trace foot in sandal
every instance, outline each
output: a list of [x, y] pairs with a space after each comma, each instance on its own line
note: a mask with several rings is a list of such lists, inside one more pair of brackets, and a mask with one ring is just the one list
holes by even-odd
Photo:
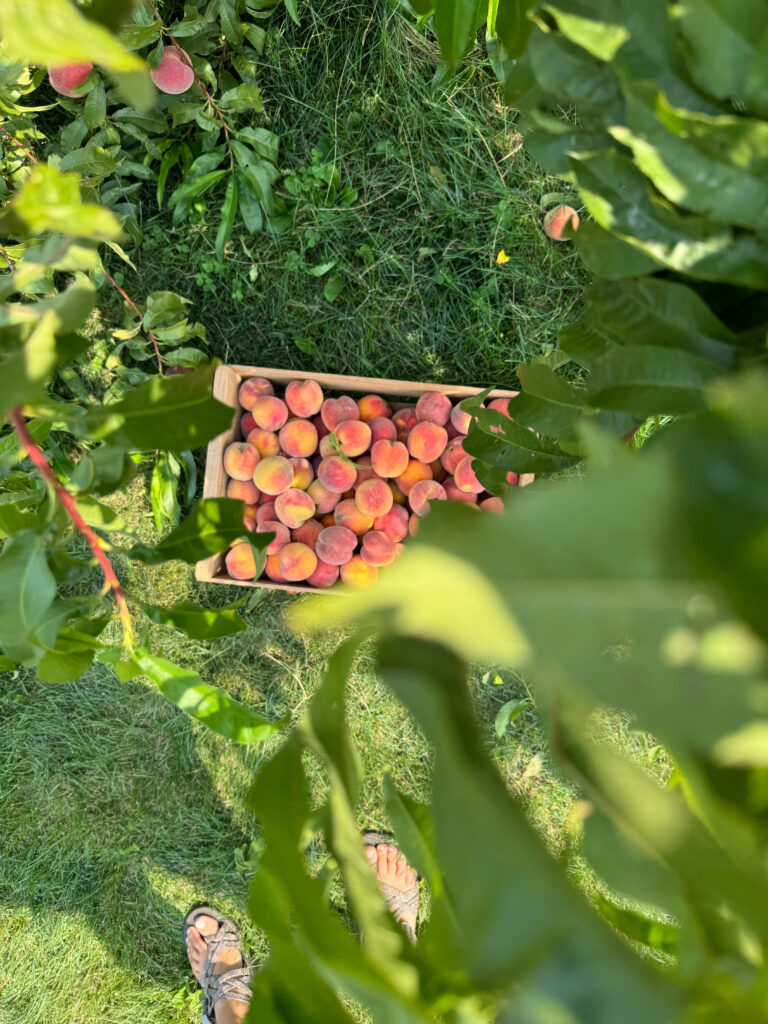
[[238, 930], [234, 923], [220, 916], [210, 907], [197, 907], [190, 911], [185, 922], [184, 934], [188, 957], [194, 975], [203, 989], [204, 996], [203, 1013], [203, 1024], [235, 1024], [244, 1020], [247, 1013], [251, 995], [248, 983], [252, 972], [245, 959]]
[[366, 856], [370, 865], [376, 868], [377, 877], [390, 909], [396, 918], [403, 926], [411, 941], [416, 942], [416, 925], [418, 909], [419, 887], [416, 871], [409, 866], [405, 857], [396, 846], [375, 840], [382, 838], [374, 833], [366, 833], [363, 838], [366, 845]]

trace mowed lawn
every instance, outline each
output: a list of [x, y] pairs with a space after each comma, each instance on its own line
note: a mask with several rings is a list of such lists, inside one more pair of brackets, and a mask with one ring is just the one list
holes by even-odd
[[[135, 299], [165, 287], [190, 297], [192, 315], [206, 323], [212, 356], [272, 366], [477, 384], [514, 385], [514, 365], [555, 343], [557, 330], [573, 313], [585, 277], [570, 246], [550, 244], [539, 228], [542, 199], [567, 187], [542, 175], [523, 150], [514, 122], [478, 50], [454, 81], [433, 86], [439, 56], [433, 41], [413, 30], [392, 4], [338, 2], [302, 8], [302, 26], [277, 19], [266, 52], [262, 87], [273, 127], [282, 137], [281, 165], [298, 200], [281, 235], [250, 237], [236, 233], [224, 262], [215, 259], [216, 203], [198, 209], [195, 224], [176, 229], [148, 191], [143, 208], [144, 246], [131, 254], [138, 272], [109, 263]], [[246, 750], [217, 738], [174, 709], [141, 680], [123, 685], [102, 665], [74, 684], [41, 685], [29, 671], [0, 675], [0, 1024], [180, 1024], [199, 1020], [199, 1003], [181, 945], [182, 914], [194, 900], [213, 901], [244, 922], [244, 898], [258, 852], [259, 828], [245, 810], [245, 794], [254, 775], [283, 740]], [[212, 643], [191, 642], [169, 627], [150, 627], [151, 646], [272, 717], [301, 715], [339, 638], [306, 639], [283, 628], [280, 612], [295, 598], [260, 591], [245, 611], [249, 632]], [[492, 723], [503, 701], [526, 695], [525, 680], [476, 665], [470, 681], [480, 724], [504, 778], [553, 852], [561, 848], [576, 793], [552, 766], [534, 709], [521, 715], [503, 738], [497, 739]], [[374, 675], [370, 653], [362, 652], [350, 682], [348, 712], [366, 771], [359, 823], [386, 827], [380, 782], [384, 770], [415, 799], [429, 801], [430, 750], [407, 715]], [[119, 570], [142, 601], [168, 604], [188, 598], [214, 606], [231, 601], [238, 591], [196, 584], [191, 569], [178, 563], [156, 569], [118, 562]], [[136, 535], [156, 538], [144, 473], [114, 502]], [[331, 261], [344, 287], [332, 303], [324, 297], [325, 279], [308, 271]], [[652, 745], [617, 719], [625, 743], [642, 762]], [[111, 293], [103, 293], [102, 325], [122, 315]], [[262, 938], [246, 927], [247, 940], [257, 958], [266, 955]], [[318, 772], [312, 798], [322, 801], [325, 781]], [[501, 248], [510, 262], [496, 265]]]

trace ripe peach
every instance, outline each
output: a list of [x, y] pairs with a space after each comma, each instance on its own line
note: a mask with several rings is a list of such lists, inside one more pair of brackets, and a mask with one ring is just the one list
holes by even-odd
[[159, 90], [167, 94], [176, 95], [186, 92], [196, 79], [187, 53], [179, 47], [172, 45], [164, 47], [160, 63], [157, 68], [150, 70], [150, 77]]
[[342, 581], [346, 584], [353, 587], [360, 588], [368, 587], [375, 583], [378, 577], [378, 568], [365, 562], [360, 555], [354, 555], [349, 561], [341, 566], [340, 573]]
[[285, 580], [293, 582], [305, 580], [314, 572], [318, 560], [314, 551], [306, 545], [298, 542], [291, 542], [281, 549], [278, 556], [278, 567]]
[[409, 521], [409, 536], [415, 536], [419, 527], [421, 520], [421, 518], [415, 515], [411, 515]]
[[333, 512], [327, 513], [321, 516], [319, 520], [324, 527], [331, 527], [335, 525], [335, 520]]
[[357, 468], [347, 459], [338, 455], [332, 455], [321, 462], [317, 471], [317, 476], [327, 490], [343, 493], [355, 485], [357, 476]]
[[331, 431], [335, 430], [336, 426], [346, 420], [359, 419], [359, 411], [356, 402], [350, 397], [345, 394], [336, 399], [330, 398], [325, 400], [322, 405], [320, 414], [325, 425]]
[[393, 495], [385, 481], [377, 478], [373, 478], [363, 482], [355, 491], [355, 500], [357, 507], [362, 513], [373, 518], [387, 514], [393, 506]]
[[371, 442], [371, 430], [367, 423], [360, 420], [346, 420], [341, 422], [335, 427], [333, 432], [339, 445], [341, 453], [349, 457], [355, 457], [367, 451]]
[[418, 398], [415, 409], [417, 421], [422, 422], [431, 422], [442, 427], [447, 423], [450, 417], [452, 408], [451, 400], [445, 395], [439, 392], [426, 392]]
[[467, 456], [461, 460], [456, 468], [454, 475], [454, 481], [457, 487], [461, 490], [477, 494], [481, 493], [485, 487], [479, 482], [472, 467], [474, 460], [471, 456]]
[[458, 404], [452, 408], [450, 416], [450, 422], [459, 434], [464, 435], [468, 433], [472, 419], [472, 415], [462, 410]]
[[248, 480], [231, 479], [227, 484], [226, 497], [244, 501], [248, 505], [256, 505], [259, 499], [260, 495], [259, 491], [250, 479]]
[[368, 422], [375, 418], [388, 418], [391, 414], [391, 409], [385, 400], [381, 397], [377, 395], [367, 395], [357, 400], [357, 405], [359, 412], [359, 416], [362, 421]]
[[336, 525], [343, 526], [350, 530], [357, 536], [361, 536], [373, 527], [373, 516], [367, 515], [359, 509], [354, 499], [344, 499], [334, 508], [334, 520]]
[[339, 579], [339, 567], [323, 561], [319, 559], [316, 568], [312, 574], [308, 577], [306, 582], [310, 585], [315, 587], [324, 588], [332, 586]]
[[251, 413], [247, 411], [241, 418], [240, 425], [243, 438], [247, 439], [249, 433], [256, 428], [256, 424]]
[[77, 90], [83, 85], [93, 68], [93, 63], [74, 63], [72, 64], [51, 66], [48, 73], [49, 81], [54, 90], [60, 94], [74, 99], [80, 95]]
[[264, 573], [272, 582], [282, 583], [286, 582], [285, 578], [280, 571], [279, 566], [279, 553], [266, 556]]
[[314, 550], [317, 538], [323, 528], [319, 521], [311, 517], [300, 526], [292, 530], [292, 540], [303, 543]]
[[291, 486], [303, 490], [307, 490], [314, 478], [314, 472], [311, 463], [305, 458], [291, 457], [289, 460], [294, 467], [294, 477]]
[[381, 477], [394, 478], [399, 477], [407, 468], [409, 461], [409, 453], [404, 443], [398, 441], [380, 440], [375, 442], [371, 450], [371, 461], [373, 470]]
[[415, 459], [411, 459], [406, 469], [403, 474], [396, 478], [395, 482], [400, 491], [407, 497], [413, 484], [420, 480], [432, 479], [432, 472], [431, 467]]
[[371, 436], [372, 444], [379, 440], [384, 440], [395, 441], [397, 438], [397, 430], [392, 420], [387, 418], [377, 416], [367, 422], [371, 430]]
[[543, 223], [543, 228], [546, 235], [551, 239], [558, 241], [569, 240], [569, 236], [564, 233], [568, 230], [575, 232], [579, 227], [579, 216], [575, 209], [567, 205], [560, 205], [546, 213]]
[[512, 486], [518, 485], [520, 477], [519, 474], [512, 472], [508, 472], [506, 476], [507, 483]]
[[424, 463], [432, 463], [441, 456], [448, 442], [447, 433], [444, 428], [428, 420], [417, 422], [409, 434], [407, 442], [408, 450], [411, 456]]
[[278, 435], [274, 432], [265, 430], [257, 426], [255, 429], [249, 432], [246, 439], [247, 443], [253, 445], [257, 450], [262, 458], [277, 455], [280, 450], [280, 445]]
[[314, 479], [307, 489], [308, 494], [316, 504], [316, 510], [318, 514], [323, 515], [332, 511], [338, 503], [340, 499], [340, 493], [328, 490], [319, 479]]
[[263, 395], [274, 395], [274, 388], [270, 381], [262, 377], [251, 377], [245, 379], [241, 384], [238, 393], [238, 399], [241, 406], [247, 410], [251, 410], [256, 400]]
[[464, 436], [457, 436], [456, 438], [449, 440], [445, 450], [440, 458], [441, 463], [444, 469], [447, 473], [452, 475], [455, 471], [457, 465], [467, 454], [463, 448], [463, 444]]
[[275, 501], [269, 501], [260, 505], [256, 514], [256, 520], [259, 524], [265, 521], [273, 520], [276, 518]]
[[363, 537], [360, 555], [367, 564], [377, 566], [383, 566], [391, 564], [395, 558], [395, 543], [382, 531], [372, 530]]
[[409, 497], [409, 502], [412, 510], [417, 516], [422, 517], [428, 514], [430, 510], [429, 503], [432, 500], [447, 500], [447, 495], [445, 490], [442, 485], [433, 480], [418, 481], [411, 490]]
[[315, 549], [318, 559], [333, 565], [340, 565], [346, 562], [351, 558], [357, 544], [357, 536], [350, 530], [343, 526], [334, 525], [325, 528], [318, 534], [315, 545]]
[[225, 563], [227, 571], [230, 577], [240, 580], [249, 580], [254, 578], [256, 574], [256, 566], [253, 551], [250, 544], [245, 542], [240, 542], [231, 548], [225, 557]]
[[415, 407], [406, 407], [396, 411], [392, 417], [392, 422], [396, 429], [397, 440], [405, 442], [411, 430], [418, 422]]
[[257, 449], [249, 444], [241, 442], [236, 442], [229, 445], [225, 450], [223, 458], [224, 469], [233, 480], [244, 481], [251, 480], [254, 471], [261, 460]]
[[479, 507], [487, 511], [498, 514], [503, 513], [504, 507], [502, 499], [497, 496], [492, 496], [485, 499], [479, 503]]
[[258, 426], [265, 430], [272, 431], [278, 431], [286, 422], [288, 418], [288, 409], [286, 405], [281, 399], [271, 395], [261, 395], [255, 401], [251, 409], [252, 414]]
[[443, 484], [448, 500], [453, 501], [458, 501], [470, 504], [477, 504], [478, 498], [476, 493], [461, 490], [456, 485], [454, 477], [448, 477]]
[[275, 500], [275, 508], [278, 519], [291, 529], [295, 529], [315, 514], [315, 503], [305, 491], [294, 488], [290, 488], [277, 496]]
[[316, 415], [321, 409], [324, 398], [322, 390], [315, 380], [296, 381], [289, 382], [286, 388], [285, 395], [285, 401], [291, 412], [300, 417], [306, 418]]
[[277, 495], [291, 487], [294, 475], [294, 467], [288, 459], [281, 456], [270, 456], [260, 461], [254, 470], [253, 481], [262, 492], [271, 495]]
[[267, 555], [273, 554], [277, 554], [291, 539], [290, 531], [284, 524], [275, 520], [270, 520], [257, 525], [256, 532], [263, 533], [275, 533], [275, 538], [269, 544], [266, 549]]
[[510, 419], [512, 418], [508, 410], [510, 399], [508, 398], [496, 398], [488, 403], [488, 408], [498, 412]]
[[400, 541], [408, 534], [408, 524], [409, 516], [407, 510], [399, 505], [393, 505], [389, 512], [382, 516], [375, 518], [373, 525], [375, 531], [384, 532], [394, 544]]
[[460, 436], [453, 423], [449, 420], [445, 427], [449, 441], [455, 437]]
[[316, 429], [310, 421], [296, 418], [288, 420], [280, 429], [278, 435], [280, 446], [289, 456], [305, 458], [312, 455], [317, 450], [318, 438]]

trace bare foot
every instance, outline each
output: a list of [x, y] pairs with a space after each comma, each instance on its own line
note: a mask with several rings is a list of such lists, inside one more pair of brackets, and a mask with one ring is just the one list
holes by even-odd
[[[215, 934], [219, 928], [218, 922], [207, 915], [200, 915], [195, 921], [195, 925], [188, 928], [186, 940], [188, 958], [194, 975], [199, 983], [202, 979], [203, 969], [207, 954], [207, 947], [203, 937]], [[244, 1019], [248, 1008], [246, 1004], [228, 999], [221, 999], [216, 1005], [217, 1020], [221, 1020], [225, 1024], [229, 1021], [240, 1021]], [[213, 973], [217, 975], [243, 966], [242, 956], [237, 949], [223, 949], [219, 955]]]
[[[366, 846], [366, 856], [370, 865], [376, 868], [378, 881], [389, 885], [396, 889], [404, 892], [413, 886], [416, 880], [416, 871], [408, 865], [405, 855], [400, 853], [396, 847], [383, 844], [376, 846]], [[415, 912], [405, 910], [396, 915], [396, 919], [408, 927], [411, 931], [415, 932], [417, 916]]]

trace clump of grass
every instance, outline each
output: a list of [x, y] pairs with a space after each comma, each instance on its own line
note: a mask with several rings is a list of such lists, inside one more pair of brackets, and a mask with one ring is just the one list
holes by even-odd
[[[170, 288], [195, 298], [195, 315], [207, 323], [214, 353], [226, 360], [318, 370], [452, 382], [513, 384], [515, 364], [554, 342], [558, 328], [573, 315], [585, 277], [571, 246], [551, 243], [540, 229], [542, 198], [568, 186], [545, 176], [525, 152], [515, 126], [515, 113], [502, 103], [499, 87], [480, 53], [441, 88], [431, 85], [440, 55], [436, 44], [415, 31], [394, 4], [380, 0], [363, 10], [345, 0], [303, 7], [300, 28], [287, 18], [271, 27], [260, 81], [270, 125], [280, 136], [283, 180], [277, 187], [289, 209], [279, 235], [236, 233], [222, 262], [214, 254], [219, 199], [200, 205], [194, 224], [173, 229], [165, 210], [157, 211], [148, 190], [144, 204], [145, 244], [133, 256], [140, 274], [133, 291]], [[326, 289], [335, 278], [342, 291], [329, 302]], [[498, 266], [495, 259], [503, 248], [510, 261]]]

